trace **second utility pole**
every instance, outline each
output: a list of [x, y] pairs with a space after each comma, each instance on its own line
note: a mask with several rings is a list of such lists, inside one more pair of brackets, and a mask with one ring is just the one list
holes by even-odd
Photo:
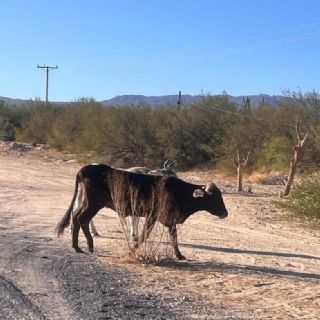
[[58, 68], [57, 64], [55, 67], [47, 66], [46, 65], [40, 66], [38, 63], [37, 68], [46, 69], [46, 105], [48, 102], [48, 91], [49, 75], [49, 69], [58, 69]]

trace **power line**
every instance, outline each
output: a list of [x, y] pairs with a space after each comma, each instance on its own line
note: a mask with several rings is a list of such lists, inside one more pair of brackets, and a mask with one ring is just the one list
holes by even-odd
[[38, 63], [37, 68], [45, 69], [46, 71], [46, 99], [46, 103], [48, 103], [48, 93], [49, 77], [49, 70], [52, 69], [58, 69], [58, 66], [57, 65], [53, 67], [54, 66], [45, 66], [47, 65], [40, 66]]

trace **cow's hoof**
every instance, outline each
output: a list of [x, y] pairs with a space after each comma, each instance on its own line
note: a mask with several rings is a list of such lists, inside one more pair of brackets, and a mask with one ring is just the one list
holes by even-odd
[[77, 247], [74, 248], [74, 249], [76, 253], [85, 253], [81, 248]]
[[100, 237], [100, 234], [96, 232], [97, 233], [93, 233], [91, 234], [95, 237]]
[[178, 260], [186, 260], [186, 257], [181, 254], [177, 254], [176, 256]]
[[90, 253], [93, 253], [94, 252], [94, 248], [93, 247], [89, 247], [88, 249]]

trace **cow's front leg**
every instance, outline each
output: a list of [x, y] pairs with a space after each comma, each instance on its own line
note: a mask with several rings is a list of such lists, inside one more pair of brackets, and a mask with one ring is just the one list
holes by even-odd
[[178, 247], [177, 235], [176, 224], [172, 225], [174, 226], [169, 227], [169, 234], [170, 238], [174, 251], [175, 254], [178, 260], [186, 260], [186, 259], [181, 253]]

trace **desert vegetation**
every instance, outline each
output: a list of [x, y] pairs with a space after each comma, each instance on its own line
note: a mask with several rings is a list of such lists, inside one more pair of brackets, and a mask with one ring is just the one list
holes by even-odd
[[233, 159], [236, 153], [246, 155], [250, 150], [250, 157], [246, 170], [278, 171], [286, 170], [296, 141], [295, 125], [298, 119], [302, 132], [309, 132], [308, 141], [304, 155], [303, 170], [319, 168], [320, 162], [320, 97], [317, 93], [292, 94], [291, 99], [285, 99], [276, 107], [262, 103], [252, 107], [249, 100], [245, 98], [243, 106], [238, 107], [229, 100], [227, 95], [213, 96], [204, 96], [201, 102], [179, 108], [175, 106], [165, 106], [158, 109], [143, 105], [137, 106], [105, 107], [92, 99], [83, 99], [69, 104], [45, 104], [40, 101], [31, 101], [22, 106], [10, 106], [0, 101], [0, 136], [11, 140], [15, 139], [24, 142], [46, 143], [60, 150], [65, 150], [80, 154], [90, 154], [94, 157], [119, 165], [147, 165], [151, 167], [161, 164], [162, 159], [169, 158], [177, 161], [181, 169], [187, 169], [204, 164], [234, 171]]
[[[154, 108], [145, 105], [105, 107], [92, 99], [83, 99], [67, 104], [45, 104], [40, 101], [30, 101], [21, 106], [10, 106], [0, 101], [0, 136], [2, 140], [15, 140], [32, 143], [45, 143], [57, 149], [74, 153], [86, 161], [102, 162], [125, 167], [137, 165], [152, 167], [160, 167], [164, 159], [175, 159], [179, 170], [187, 170], [199, 167], [217, 169], [221, 172], [234, 174], [245, 163], [240, 175], [261, 172], [288, 175], [291, 161], [297, 142], [297, 122], [301, 137], [308, 136], [295, 169], [298, 174], [306, 175], [318, 171], [320, 166], [320, 96], [317, 92], [305, 93], [289, 93], [278, 106], [272, 106], [262, 102], [258, 105], [252, 105], [249, 98], [243, 100], [243, 105], [239, 107], [229, 100], [228, 95], [204, 96], [201, 101], [193, 104], [179, 107], [172, 105]], [[243, 187], [238, 185], [239, 191]]]
[[314, 225], [318, 224], [320, 220], [320, 180], [319, 174], [315, 174], [305, 179], [298, 183], [291, 193], [291, 196], [283, 201], [276, 201], [276, 205], [281, 208], [291, 213], [295, 216], [301, 219], [310, 221]]
[[[150, 197], [144, 201], [140, 202], [137, 188], [130, 184], [124, 177], [115, 176], [110, 178], [111, 194], [116, 211], [119, 215], [121, 227], [123, 232], [123, 238], [124, 242], [127, 246], [130, 260], [137, 261], [147, 264], [160, 262], [163, 257], [168, 256], [168, 252], [171, 252], [168, 246], [169, 241], [167, 229], [158, 223], [154, 224], [153, 219], [158, 220], [164, 214], [166, 214], [169, 201], [169, 196], [165, 191], [162, 184], [158, 185], [151, 193]], [[140, 228], [139, 237], [149, 241], [143, 241], [138, 247], [130, 235], [130, 227], [126, 218], [128, 196], [129, 194], [129, 199], [130, 207], [134, 216], [138, 217], [141, 215], [145, 217], [139, 219]], [[127, 189], [127, 194], [122, 191]]]

